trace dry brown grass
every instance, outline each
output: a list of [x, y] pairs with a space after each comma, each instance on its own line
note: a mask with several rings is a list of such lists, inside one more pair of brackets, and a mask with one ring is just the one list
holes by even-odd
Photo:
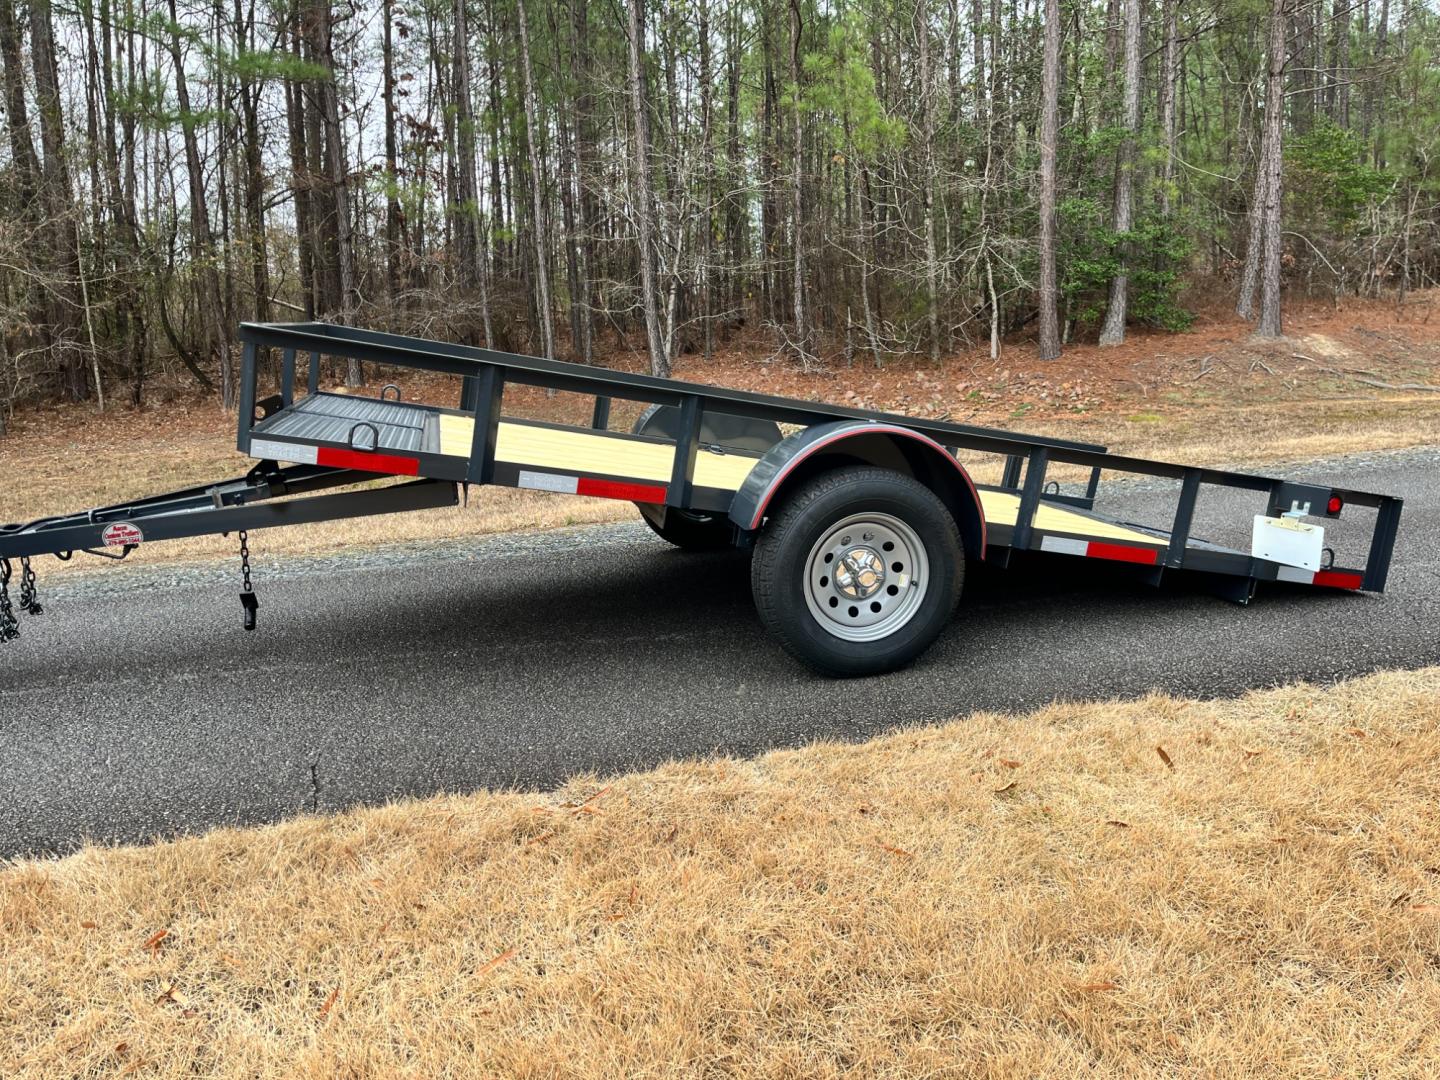
[[1050, 707], [1028, 717], [984, 715], [857, 745], [821, 745], [757, 758], [676, 764], [610, 782], [578, 781], [556, 795], [497, 794], [436, 799], [138, 848], [88, 851], [56, 863], [21, 862], [0, 872], [0, 1073], [7, 1077], [792, 1076], [1433, 1076], [1440, 1068], [1440, 669], [1378, 675], [1329, 689], [1302, 686], [1206, 704], [1154, 696], [1132, 703]]

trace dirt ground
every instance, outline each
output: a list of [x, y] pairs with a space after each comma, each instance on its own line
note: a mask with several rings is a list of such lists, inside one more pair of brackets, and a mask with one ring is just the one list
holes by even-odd
[[0, 868], [0, 1076], [41, 1080], [80, 1077], [837, 1077], [900, 1076], [1433, 1077], [1440, 1066], [1440, 815], [1440, 668], [1201, 703], [1154, 695], [1131, 703], [1052, 706], [1030, 716], [978, 715], [857, 745], [823, 744], [754, 759], [685, 762], [607, 781], [582, 777], [560, 792], [445, 797], [135, 848], [88, 850], [57, 862], [27, 861]]
[[[1058, 362], [1040, 363], [1024, 336], [1009, 342], [997, 361], [982, 348], [950, 356], [937, 366], [924, 359], [899, 359], [878, 370], [859, 355], [851, 368], [834, 359], [826, 370], [806, 374], [787, 361], [771, 359], [772, 346], [755, 338], [731, 342], [708, 363], [698, 356], [681, 356], [674, 372], [678, 378], [772, 394], [1097, 442], [1126, 453], [1195, 463], [1255, 466], [1370, 450], [1440, 443], [1440, 291], [1412, 295], [1403, 306], [1392, 301], [1294, 302], [1287, 317], [1288, 338], [1278, 343], [1254, 343], [1247, 324], [1222, 311], [1201, 315], [1192, 330], [1181, 335], [1133, 329], [1121, 347], [1070, 346]], [[208, 401], [157, 381], [144, 408], [113, 407], [101, 416], [90, 406], [52, 406], [21, 411], [0, 443], [0, 522], [20, 521], [240, 475], [252, 462], [233, 450], [233, 418]], [[498, 489], [473, 492], [469, 507], [420, 512], [358, 524], [345, 522], [274, 531], [262, 541], [271, 551], [297, 553], [331, 550], [357, 543], [416, 541], [634, 517], [629, 504]], [[515, 416], [588, 424], [591, 399], [516, 387], [507, 391], [506, 411]], [[206, 538], [137, 551], [135, 561], [229, 555], [230, 543]], [[406, 399], [452, 404], [459, 398], [454, 380], [398, 373]], [[642, 406], [617, 402], [612, 427], [627, 427]], [[998, 479], [998, 462], [966, 459], [981, 480]], [[639, 370], [643, 360], [637, 353], [610, 356], [612, 366]], [[75, 560], [65, 571], [95, 569], [95, 560]]]

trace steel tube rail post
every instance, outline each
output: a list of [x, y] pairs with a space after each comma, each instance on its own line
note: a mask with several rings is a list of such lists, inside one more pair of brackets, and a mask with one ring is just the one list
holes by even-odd
[[467, 483], [482, 484], [489, 482], [493, 477], [505, 375], [504, 369], [487, 365], [474, 375], [472, 390], [474, 424], [471, 449], [466, 475]]
[[1172, 525], [1164, 562], [1165, 567], [1178, 568], [1183, 565], [1200, 484], [1200, 471], [1191, 469], [1184, 477], [1179, 501]]
[[608, 430], [611, 405], [611, 397], [597, 395], [595, 399], [591, 426], [593, 430], [602, 431]]
[[1012, 536], [1011, 547], [1016, 550], [1025, 550], [1029, 549], [1033, 528], [1033, 520], [1041, 500], [1049, 454], [1045, 447], [1036, 447], [1031, 451], [1025, 474], [1024, 485], [1017, 513], [1016, 522]]
[[307, 394], [314, 395], [318, 393], [319, 387], [319, 376], [321, 353], [317, 350], [312, 350], [309, 355], [309, 363], [307, 375]]
[[688, 395], [681, 405], [672, 475], [667, 491], [666, 506], [685, 507], [691, 499], [704, 403], [698, 395]]
[[251, 432], [254, 421], [257, 373], [257, 344], [247, 341], [244, 346], [237, 409], [238, 417], [237, 448], [240, 452], [248, 454], [250, 450]]
[[293, 403], [294, 397], [295, 356], [295, 348], [285, 348], [282, 352], [281, 392], [282, 406], [288, 406]]
[[1400, 498], [1381, 496], [1361, 587], [1368, 591], [1382, 591], [1385, 586], [1393, 553], [1403, 502]]

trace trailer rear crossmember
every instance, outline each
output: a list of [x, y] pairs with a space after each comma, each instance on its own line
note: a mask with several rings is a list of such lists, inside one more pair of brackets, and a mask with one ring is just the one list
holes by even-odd
[[[967, 557], [1006, 566], [1017, 551], [1126, 563], [1157, 585], [1167, 570], [1204, 574], [1227, 596], [1247, 602], [1260, 581], [1379, 592], [1385, 587], [1402, 504], [1391, 496], [1108, 454], [1103, 446], [775, 397], [321, 323], [243, 325], [238, 447], [261, 461], [245, 478], [0, 529], [0, 570], [20, 559], [26, 600], [33, 600], [31, 557], [82, 550], [127, 552], [141, 542], [455, 504], [462, 485], [489, 484], [632, 501], [657, 534], [684, 548], [738, 547], [754, 551], [752, 581], [762, 619], [791, 653], [820, 671], [845, 676], [891, 670], [916, 656], [942, 631], [960, 591]], [[320, 370], [325, 356], [457, 376], [462, 388], [456, 408], [406, 402], [388, 386], [379, 399], [321, 391]], [[1108, 473], [1135, 474], [1180, 482], [1173, 514], [1155, 526], [1117, 521], [1095, 511], [1101, 476]], [[1250, 552], [1191, 536], [1199, 492], [1207, 485], [1263, 495]], [[524, 420], [503, 412], [506, 388], [519, 385], [585, 394], [595, 402], [588, 428]], [[1355, 505], [1376, 510], [1364, 565], [1347, 568], [1325, 560], [1322, 528], [1305, 518], [1333, 519]], [[998, 484], [975, 484], [959, 456], [992, 455], [1003, 464]], [[650, 405], [630, 432], [610, 430], [610, 405], [616, 398]], [[1057, 464], [1089, 470], [1083, 492], [1066, 494], [1048, 477]], [[258, 386], [269, 350], [279, 351], [278, 393], [261, 399]], [[0, 597], [0, 640], [7, 636], [8, 596]], [[357, 489], [319, 496], [311, 492], [358, 484]]]

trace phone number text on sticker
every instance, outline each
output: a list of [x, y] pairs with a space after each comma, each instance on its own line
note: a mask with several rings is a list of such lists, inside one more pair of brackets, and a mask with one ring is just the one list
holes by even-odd
[[138, 545], [144, 540], [142, 531], [133, 524], [126, 522], [120, 522], [109, 525], [102, 531], [101, 536], [102, 541], [105, 546], [115, 546]]

